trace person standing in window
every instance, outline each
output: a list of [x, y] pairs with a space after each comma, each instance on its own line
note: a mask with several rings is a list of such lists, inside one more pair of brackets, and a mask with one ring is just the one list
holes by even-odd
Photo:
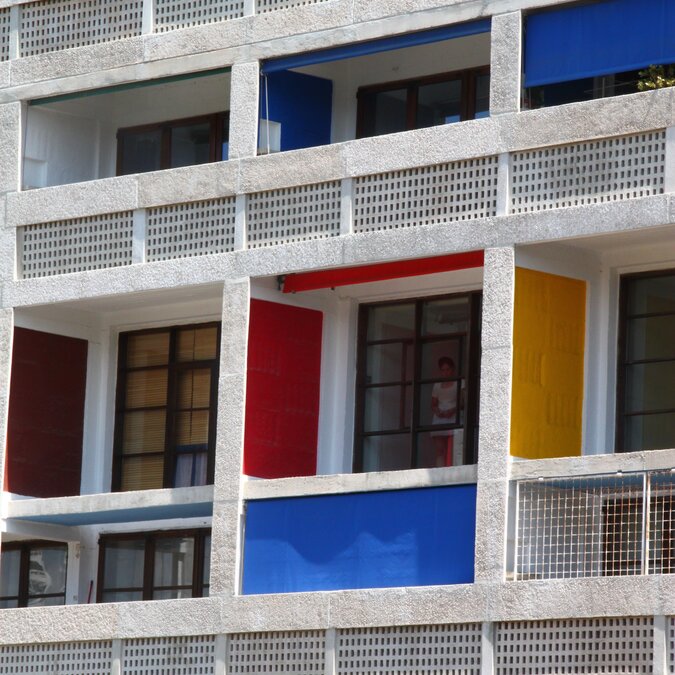
[[[432, 425], [444, 425], [456, 423], [458, 403], [458, 381], [435, 382], [432, 389], [431, 408], [433, 414]], [[436, 456], [436, 467], [451, 466], [453, 462], [454, 430], [450, 429], [445, 429], [431, 432]], [[446, 355], [437, 360], [441, 375], [445, 378], [451, 378], [455, 376], [456, 370], [454, 360]]]

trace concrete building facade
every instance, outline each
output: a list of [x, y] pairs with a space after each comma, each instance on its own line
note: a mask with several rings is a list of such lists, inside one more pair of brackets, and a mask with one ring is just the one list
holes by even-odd
[[675, 658], [675, 89], [649, 86], [648, 66], [670, 68], [675, 12], [667, 0], [415, 0], [40, 0], [0, 2], [0, 437], [0, 673], [325, 673], [460, 673], [510, 675], [569, 673], [673, 673]]

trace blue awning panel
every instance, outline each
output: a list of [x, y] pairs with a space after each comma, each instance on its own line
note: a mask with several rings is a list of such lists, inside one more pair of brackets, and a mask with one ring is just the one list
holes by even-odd
[[391, 37], [352, 44], [325, 50], [310, 52], [269, 60], [263, 64], [262, 73], [266, 74], [296, 68], [372, 54], [392, 50], [422, 45], [445, 40], [482, 33], [489, 32], [491, 27], [491, 19], [486, 19], [467, 23], [458, 24], [430, 30], [422, 31]]
[[530, 87], [640, 69], [648, 66], [675, 62], [675, 0], [605, 0], [595, 3], [536, 13], [529, 16], [526, 23], [525, 86]]
[[247, 502], [243, 572], [243, 594], [253, 594], [473, 583], [474, 563], [476, 504], [476, 485], [462, 485], [420, 489], [263, 500]]

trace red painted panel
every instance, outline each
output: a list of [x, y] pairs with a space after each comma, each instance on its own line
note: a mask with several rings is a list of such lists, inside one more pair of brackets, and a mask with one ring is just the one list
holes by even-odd
[[37, 497], [50, 497], [79, 495], [80, 483], [87, 357], [87, 341], [19, 328], [15, 328], [10, 392], [5, 485], [10, 492]]
[[322, 330], [323, 314], [317, 311], [259, 300], [252, 300], [249, 333], [244, 466], [244, 474], [264, 478], [276, 478], [316, 474]]
[[285, 277], [283, 293], [292, 293], [327, 288], [422, 275], [480, 267], [484, 265], [484, 251], [473, 251], [469, 252], [426, 258], [399, 261], [352, 267], [346, 267], [305, 273], [291, 274]]

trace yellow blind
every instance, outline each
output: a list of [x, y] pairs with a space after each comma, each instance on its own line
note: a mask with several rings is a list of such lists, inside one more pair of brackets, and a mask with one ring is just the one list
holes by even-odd
[[514, 324], [514, 352], [511, 433], [511, 455], [534, 459], [581, 455], [583, 408], [586, 285], [583, 281], [521, 268], [516, 268]]

